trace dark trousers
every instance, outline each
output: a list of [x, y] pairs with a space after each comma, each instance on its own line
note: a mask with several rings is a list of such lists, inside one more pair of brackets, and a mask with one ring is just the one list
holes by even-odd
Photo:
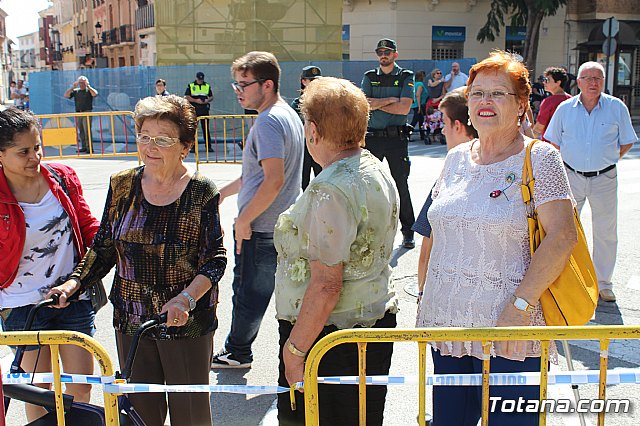
[[420, 107], [413, 108], [413, 117], [410, 124], [414, 129], [415, 133], [415, 127], [417, 123], [419, 126], [419, 133], [422, 140], [425, 138], [424, 131], [424, 121], [425, 117], [424, 112], [425, 112], [426, 104]]
[[[482, 386], [433, 386], [433, 426], [476, 426], [481, 416]], [[539, 422], [539, 413], [530, 413], [502, 412], [501, 407], [504, 400], [516, 400], [520, 397], [526, 400], [539, 400], [540, 386], [527, 386], [490, 386], [490, 397], [499, 397], [503, 399], [495, 401], [495, 411], [491, 412], [492, 401], [490, 399], [489, 414], [489, 425], [494, 426], [537, 426]], [[459, 358], [448, 356], [442, 356], [439, 352], [432, 349], [432, 354], [435, 374], [463, 374], [482, 373], [482, 360], [471, 356], [466, 356]], [[540, 372], [540, 358], [527, 358], [523, 361], [514, 361], [499, 357], [491, 358], [490, 369], [491, 373], [532, 372]]]
[[[209, 384], [209, 373], [211, 364], [213, 332], [201, 337], [170, 340], [141, 339], [132, 370], [131, 383], [174, 384]], [[147, 426], [164, 426], [168, 407], [171, 425], [212, 425], [211, 410], [208, 393], [134, 393], [127, 396]], [[126, 357], [133, 338], [116, 331], [116, 341], [120, 366], [125, 366]]]
[[[319, 385], [319, 410], [320, 424], [330, 426], [351, 426], [359, 424], [358, 405], [359, 398], [357, 385]], [[326, 353], [320, 362], [318, 371], [319, 377], [340, 376], [358, 376], [358, 353], [356, 344], [342, 344], [333, 348]], [[367, 344], [366, 375], [388, 375], [393, 351], [393, 343], [371, 343]], [[280, 426], [305, 425], [305, 415], [304, 394], [296, 392], [296, 411], [291, 411], [289, 393], [278, 393], [278, 417]], [[386, 386], [379, 385], [367, 386], [366, 396], [367, 425], [382, 425], [386, 394]], [[282, 357], [284, 345], [292, 330], [293, 324], [287, 321], [279, 320], [279, 342], [280, 346], [279, 359], [279, 375], [278, 382], [279, 386], [290, 387], [286, 379]], [[384, 317], [376, 322], [372, 328], [396, 328], [396, 315], [387, 312]], [[316, 341], [337, 330], [336, 326], [325, 326]]]
[[[210, 120], [208, 119], [199, 119], [200, 124], [202, 133], [202, 139], [207, 143], [207, 147], [211, 148], [211, 142], [210, 125]], [[205, 112], [198, 112], [197, 115], [199, 117], [204, 116], [208, 116], [209, 112], [207, 111]]]
[[90, 117], [77, 117], [77, 127], [81, 144], [81, 149], [88, 150], [89, 145], [90, 141], [89, 134], [90, 131], [89, 126]]
[[241, 254], [235, 254], [234, 279], [232, 285], [233, 291], [231, 328], [225, 343], [225, 349], [233, 354], [240, 360], [244, 362], [251, 362], [253, 358], [251, 346], [256, 338], [263, 318], [274, 290], [277, 255], [273, 241], [273, 233], [252, 232], [251, 239], [242, 241]]
[[400, 200], [400, 212], [399, 216], [401, 227], [401, 232], [406, 236], [413, 236], [412, 227], [415, 221], [414, 213], [408, 185], [408, 178], [410, 170], [410, 161], [408, 153], [408, 141], [406, 136], [397, 131], [393, 127], [394, 131], [386, 135], [379, 132], [372, 134], [367, 133], [366, 140], [366, 148], [381, 161], [386, 157], [390, 170], [391, 174], [396, 184]]
[[314, 176], [318, 176], [318, 174], [322, 171], [322, 167], [312, 159], [305, 142], [304, 151], [304, 155], [302, 171], [302, 189], [305, 190], [309, 184], [311, 179], [311, 169], [314, 173]]

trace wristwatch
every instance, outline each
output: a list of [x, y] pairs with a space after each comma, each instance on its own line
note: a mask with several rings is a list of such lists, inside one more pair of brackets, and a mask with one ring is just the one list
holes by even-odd
[[188, 292], [184, 291], [180, 294], [183, 296], [188, 300], [189, 306], [189, 311], [191, 311], [195, 309], [196, 305], [196, 301]]
[[518, 310], [526, 312], [532, 312], [534, 308], [534, 306], [529, 304], [525, 299], [512, 295], [512, 299], [511, 301], [512, 303]]

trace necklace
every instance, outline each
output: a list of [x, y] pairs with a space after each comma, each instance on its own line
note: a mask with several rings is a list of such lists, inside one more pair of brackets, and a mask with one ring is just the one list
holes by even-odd
[[40, 200], [41, 190], [42, 190], [41, 186], [41, 180], [39, 177], [36, 185], [37, 189], [36, 196], [31, 200], [33, 201], [26, 201], [30, 204], [35, 204]]
[[[484, 165], [491, 164], [502, 161], [506, 158], [504, 155], [510, 152], [521, 141], [517, 138], [510, 142], [501, 150], [498, 153], [494, 154], [490, 160], [485, 160], [482, 155], [482, 146], [480, 143], [479, 139], [477, 139], [478, 145], [477, 149], [475, 153], [479, 161], [479, 163]], [[472, 149], [475, 144], [475, 140], [472, 145]], [[520, 147], [517, 148], [520, 149]]]

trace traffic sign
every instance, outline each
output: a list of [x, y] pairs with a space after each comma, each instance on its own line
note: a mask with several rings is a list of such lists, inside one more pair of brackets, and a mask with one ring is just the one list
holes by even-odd
[[616, 51], [617, 47], [617, 43], [616, 39], [612, 38], [607, 38], [603, 43], [602, 50], [605, 55], [608, 56], [614, 55]]
[[617, 34], [619, 30], [619, 22], [615, 17], [611, 17], [604, 22], [603, 27], [603, 33], [605, 37], [615, 37]]

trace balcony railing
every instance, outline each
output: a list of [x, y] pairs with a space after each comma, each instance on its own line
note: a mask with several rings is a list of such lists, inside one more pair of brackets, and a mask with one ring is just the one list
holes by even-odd
[[154, 27], [154, 4], [149, 4], [139, 7], [136, 11], [136, 28], [137, 30]]
[[132, 25], [127, 24], [122, 26], [105, 31], [102, 34], [102, 46], [109, 46], [121, 43], [132, 42], [134, 41], [134, 37]]
[[123, 25], [119, 27], [119, 42], [122, 43], [128, 42], [132, 42], [134, 41], [134, 37], [132, 25], [126, 24], [128, 25]]
[[102, 35], [102, 43], [104, 46], [108, 46], [112, 45], [117, 44], [119, 43], [118, 38], [118, 32], [116, 28], [111, 29], [103, 32]]

